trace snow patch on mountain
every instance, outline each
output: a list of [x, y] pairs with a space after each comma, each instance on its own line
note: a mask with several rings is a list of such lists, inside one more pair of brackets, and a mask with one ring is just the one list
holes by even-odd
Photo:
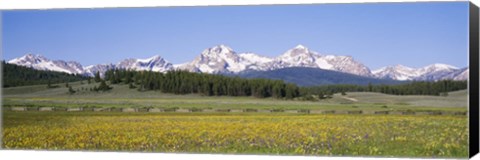
[[408, 67], [401, 65], [389, 66], [381, 68], [372, 72], [376, 78], [385, 78], [397, 80], [421, 80], [432, 81], [444, 79], [452, 79], [456, 78], [452, 75], [460, 70], [456, 67], [445, 64], [436, 63], [434, 64], [419, 68], [414, 68]]
[[462, 69], [458, 72], [457, 71], [457, 75], [456, 73], [454, 77], [453, 75], [453, 80], [468, 80], [469, 78], [469, 68], [467, 67]]
[[21, 57], [10, 60], [8, 63], [13, 64], [15, 64], [32, 68], [39, 70], [47, 70], [54, 71], [63, 72], [71, 74], [81, 74], [83, 70], [83, 68], [79, 63], [71, 61], [70, 62], [66, 62], [61, 60], [55, 60], [53, 61], [46, 58], [40, 55], [34, 55], [29, 53]]
[[238, 54], [229, 47], [225, 45], [218, 45], [213, 47], [212, 47], [205, 50], [197, 57], [190, 63], [185, 65], [179, 65], [180, 69], [184, 69], [195, 72], [210, 73], [237, 73], [243, 71], [247, 69], [251, 69], [251, 67], [255, 68], [264, 62], [269, 61], [269, 59], [265, 57], [259, 56], [252, 53], [246, 53]]
[[109, 70], [114, 69], [116, 68], [114, 64], [98, 64], [96, 65], [91, 65], [84, 68], [85, 69], [83, 73], [85, 75], [93, 77], [98, 71], [101, 77], [104, 77], [104, 73]]
[[165, 60], [160, 56], [157, 55], [146, 59], [133, 59], [135, 58], [126, 59], [120, 62], [116, 65], [116, 68], [122, 69], [133, 70], [141, 71], [142, 70], [160, 72], [165, 72], [170, 70], [173, 69], [173, 64]]
[[372, 76], [371, 71], [364, 65], [354, 60], [352, 57], [348, 56], [322, 55], [302, 45], [297, 45], [297, 46], [289, 50], [283, 54], [273, 60], [270, 64], [270, 69], [275, 69], [293, 67], [304, 67], [317, 68], [336, 71], [369, 77]]
[[397, 65], [393, 66], [389, 66], [381, 68], [377, 70], [372, 71], [375, 77], [380, 78], [392, 79], [397, 80], [412, 80], [421, 75], [420, 73], [416, 71], [416, 69], [408, 67], [401, 65]]

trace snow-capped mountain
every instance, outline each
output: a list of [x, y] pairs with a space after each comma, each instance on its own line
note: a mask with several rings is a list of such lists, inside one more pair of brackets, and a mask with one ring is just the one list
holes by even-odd
[[263, 64], [271, 61], [271, 59], [267, 57], [260, 56], [253, 53], [242, 53], [238, 54], [229, 47], [224, 45], [219, 45], [204, 50], [199, 56], [195, 58], [192, 62], [178, 66], [179, 69], [185, 69], [193, 72], [212, 73], [237, 73], [246, 70], [251, 69], [256, 70], [260, 69], [264, 69]]
[[423, 75], [419, 77], [415, 80], [424, 80], [431, 81], [433, 80], [446, 79], [442, 77], [444, 77], [447, 76], [453, 72], [455, 72], [459, 70], [458, 68], [450, 65], [444, 64], [437, 64], [439, 63], [435, 64], [429, 65], [428, 66], [421, 68], [420, 68], [419, 72]]
[[84, 68], [85, 69], [83, 73], [85, 75], [94, 77], [95, 73], [99, 72], [100, 76], [103, 77], [105, 72], [109, 70], [114, 69], [116, 68], [114, 64], [99, 64], [95, 65], [91, 65]]
[[312, 51], [303, 45], [299, 45], [292, 49], [275, 58], [271, 58], [258, 55], [254, 53], [237, 53], [232, 49], [225, 45], [218, 45], [205, 50], [198, 56], [192, 62], [180, 65], [175, 65], [180, 69], [185, 69], [193, 72], [212, 73], [237, 73], [248, 70], [253, 70], [262, 71], [293, 67], [303, 67], [318, 68], [354, 74], [364, 76], [372, 76], [372, 75], [369, 69], [361, 63], [354, 61], [352, 57], [346, 56], [321, 55], [316, 52]]
[[172, 64], [161, 57], [157, 55], [150, 58], [144, 59], [133, 59], [135, 58], [126, 59], [118, 63], [116, 66], [118, 68], [130, 70], [143, 70], [159, 72], [165, 72], [169, 70], [173, 69], [173, 64]]
[[372, 71], [375, 77], [380, 78], [388, 79], [401, 80], [412, 80], [421, 75], [416, 71], [416, 69], [408, 67], [401, 65], [396, 65], [394, 66], [389, 66], [381, 68], [377, 70]]
[[[438, 63], [419, 68], [414, 68], [408, 67], [401, 65], [389, 66], [381, 68], [372, 72], [375, 77], [384, 79], [405, 80], [426, 80], [428, 81], [446, 79], [465, 79], [462, 77], [457, 77], [455, 76], [460, 75], [459, 71], [463, 72], [464, 70], [459, 69], [456, 67], [450, 65]], [[465, 73], [462, 75], [465, 76]], [[468, 77], [468, 72], [467, 75]]]
[[296, 47], [287, 51], [281, 55], [274, 59], [274, 61], [269, 65], [271, 69], [275, 69], [291, 67], [301, 67], [320, 68], [329, 70], [333, 69], [333, 65], [329, 64], [328, 62], [321, 58], [320, 54], [310, 50], [302, 45], [297, 45]]
[[154, 56], [150, 58], [144, 59], [134, 59], [132, 58], [124, 60], [115, 65], [113, 64], [104, 64], [92, 65], [84, 67], [78, 62], [72, 61], [66, 62], [62, 60], [51, 60], [44, 57], [40, 55], [26, 54], [24, 56], [10, 60], [8, 63], [29, 67], [39, 70], [48, 70], [52, 71], [65, 72], [71, 74], [80, 74], [89, 76], [93, 76], [98, 71], [102, 77], [104, 72], [111, 69], [121, 69], [144, 70], [160, 72], [165, 72], [169, 70], [173, 69], [173, 65], [159, 56]]
[[445, 79], [458, 80], [468, 80], [469, 76], [469, 68], [467, 67], [460, 69], [456, 71], [450, 73], [442, 77], [441, 79]]
[[50, 60], [40, 55], [26, 54], [24, 56], [10, 60], [8, 63], [20, 65], [33, 68], [39, 70], [48, 70], [61, 72], [65, 72], [71, 74], [77, 74], [82, 73], [84, 69], [83, 69], [82, 65], [77, 62], [71, 61], [67, 62], [62, 60]]
[[468, 80], [469, 78], [469, 69], [470, 68], [466, 67], [460, 70], [459, 71], [459, 72], [453, 74], [456, 76], [453, 76], [453, 80]]
[[215, 46], [211, 48], [206, 49], [197, 57], [193, 61], [182, 67], [182, 69], [186, 69], [193, 72], [212, 73], [238, 72], [245, 69], [245, 66], [240, 63], [240, 58], [231, 48], [224, 45], [218, 45], [220, 46]]
[[160, 56], [157, 55], [146, 59], [138, 59], [132, 58], [126, 59], [121, 61], [116, 64], [103, 64], [93, 65], [85, 67], [85, 69], [82, 73], [89, 76], [93, 76], [96, 72], [99, 72], [101, 77], [103, 77], [103, 73], [108, 70], [115, 69], [120, 69], [135, 70], [139, 71], [142, 70], [160, 72], [165, 72], [169, 70], [173, 69], [173, 64], [172, 64], [164, 59]]
[[283, 54], [276, 58], [268, 65], [270, 69], [276, 69], [292, 67], [306, 67], [317, 68], [336, 71], [358, 75], [363, 76], [371, 77], [372, 75], [370, 69], [364, 65], [354, 60], [352, 57], [348, 56], [322, 55], [314, 51], [312, 51], [306, 47], [302, 45], [298, 45], [294, 48], [289, 50]]
[[158, 55], [144, 59], [129, 58], [114, 64], [101, 64], [88, 66], [84, 67], [77, 62], [72, 61], [54, 60], [50, 60], [40, 55], [27, 54], [24, 56], [10, 60], [9, 63], [30, 67], [40, 70], [48, 70], [92, 76], [98, 71], [102, 77], [105, 71], [112, 69], [147, 70], [147, 71], [164, 72], [175, 69], [187, 70], [192, 72], [211, 73], [218, 73], [235, 74], [246, 71], [269, 71], [279, 69], [294, 67], [301, 67], [316, 68], [346, 73], [367, 77], [398, 80], [425, 80], [429, 81], [445, 79], [462, 80], [468, 79], [468, 67], [460, 69], [446, 64], [434, 64], [419, 68], [412, 68], [401, 65], [389, 66], [373, 71], [363, 64], [354, 60], [351, 56], [326, 55], [317, 53], [302, 45], [298, 45], [275, 58], [264, 57], [251, 52], [241, 53], [237, 53], [231, 48], [225, 45], [218, 45], [207, 49], [200, 53], [193, 61], [180, 64], [172, 64]]

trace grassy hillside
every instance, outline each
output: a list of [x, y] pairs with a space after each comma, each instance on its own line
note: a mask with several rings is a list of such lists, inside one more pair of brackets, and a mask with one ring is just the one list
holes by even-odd
[[351, 102], [360, 103], [386, 104], [406, 105], [421, 106], [426, 106], [447, 107], [451, 106], [462, 107], [466, 107], [468, 104], [468, 95], [467, 90], [463, 90], [459, 91], [449, 92], [448, 96], [429, 96], [409, 95], [401, 96], [384, 94], [380, 93], [366, 92], [347, 92], [347, 95], [343, 96], [339, 95], [336, 96], [336, 99], [342, 98], [347, 100]]
[[335, 94], [333, 98], [319, 101], [281, 100], [273, 98], [238, 97], [220, 96], [204, 96], [193, 94], [181, 95], [169, 94], [156, 91], [149, 91], [141, 92], [134, 89], [129, 89], [127, 85], [111, 85], [113, 89], [106, 92], [93, 92], [89, 90], [100, 83], [94, 83], [89, 84], [82, 82], [69, 83], [76, 92], [75, 94], [69, 94], [64, 83], [57, 84], [63, 87], [48, 89], [43, 85], [3, 88], [3, 100], [5, 105], [28, 105], [52, 106], [75, 107], [91, 106], [108, 107], [154, 107], [169, 108], [173, 107], [184, 108], [218, 108], [241, 109], [253, 108], [258, 109], [324, 109], [347, 110], [376, 110], [399, 109], [428, 109], [455, 110], [467, 110], [467, 90], [452, 92], [446, 97], [440, 96], [402, 96], [388, 95], [379, 93], [361, 92], [347, 92], [347, 95], [343, 96], [339, 94]]

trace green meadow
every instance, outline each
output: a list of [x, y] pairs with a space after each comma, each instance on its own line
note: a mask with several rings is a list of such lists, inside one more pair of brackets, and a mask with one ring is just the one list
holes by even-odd
[[[106, 92], [92, 92], [88, 89], [98, 84], [82, 82], [69, 83], [76, 92], [70, 95], [64, 84], [56, 84], [61, 87], [48, 89], [43, 85], [3, 88], [3, 107], [48, 107], [71, 108], [85, 107], [104, 108], [155, 108], [164, 109], [173, 108], [178, 109], [219, 110], [224, 109], [286, 111], [271, 113], [196, 112], [188, 113], [164, 112], [153, 113], [142, 112], [44, 111], [11, 111], [4, 109], [2, 115], [3, 127], [2, 131], [3, 141], [2, 146], [6, 149], [73, 150], [157, 152], [248, 154], [304, 155], [327, 156], [365, 156], [398, 157], [465, 158], [468, 154], [468, 138], [467, 115], [443, 114], [444, 113], [467, 113], [467, 90], [451, 92], [446, 96], [400, 96], [366, 92], [347, 92], [346, 95], [335, 94], [332, 98], [318, 101], [287, 100], [267, 98], [216, 96], [204, 96], [191, 94], [181, 95], [169, 94], [156, 91], [141, 92], [134, 89], [129, 89], [127, 85], [111, 85], [113, 89]], [[441, 115], [418, 114], [414, 115], [392, 114], [348, 114], [340, 111], [392, 111], [407, 111], [419, 113], [438, 111]], [[286, 110], [310, 110], [310, 113], [291, 113]], [[344, 114], [324, 114], [315, 110], [326, 111], [336, 111]]]

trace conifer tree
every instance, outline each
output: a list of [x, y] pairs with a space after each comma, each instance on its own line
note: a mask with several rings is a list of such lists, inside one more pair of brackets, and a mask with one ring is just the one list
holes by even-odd
[[99, 71], [97, 71], [94, 76], [95, 83], [96, 81], [97, 83], [101, 81], [100, 75]]
[[101, 82], [98, 88], [98, 90], [103, 91], [107, 91], [113, 88], [109, 86], [108, 86], [104, 80], [101, 80]]

